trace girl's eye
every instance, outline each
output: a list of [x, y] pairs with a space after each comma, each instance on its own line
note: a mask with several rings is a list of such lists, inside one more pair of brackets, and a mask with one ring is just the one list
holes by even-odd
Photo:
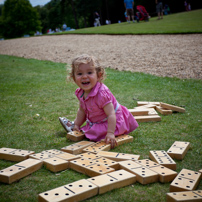
[[92, 72], [88, 72], [88, 74], [92, 74]]
[[79, 74], [79, 76], [83, 74], [81, 73], [77, 73], [78, 76]]

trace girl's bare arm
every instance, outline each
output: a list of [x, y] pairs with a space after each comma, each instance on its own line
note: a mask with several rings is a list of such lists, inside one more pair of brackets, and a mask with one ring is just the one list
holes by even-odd
[[74, 129], [72, 129], [78, 131], [81, 129], [79, 129], [81, 125], [85, 122], [86, 118], [86, 115], [84, 110], [80, 107], [79, 108], [77, 112], [77, 116], [74, 122]]
[[111, 103], [108, 104], [103, 108], [108, 118], [108, 125], [107, 134], [105, 138], [105, 141], [107, 144], [110, 143], [112, 148], [114, 148], [117, 144], [114, 133], [115, 132], [116, 124], [116, 116], [113, 104]]

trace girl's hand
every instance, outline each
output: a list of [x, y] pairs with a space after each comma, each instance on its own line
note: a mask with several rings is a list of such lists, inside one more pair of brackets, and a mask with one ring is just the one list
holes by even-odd
[[74, 125], [73, 131], [80, 131], [80, 127], [78, 125]]
[[107, 133], [106, 137], [105, 138], [105, 143], [108, 144], [110, 143], [111, 145], [112, 150], [114, 147], [118, 145], [114, 135], [113, 133]]

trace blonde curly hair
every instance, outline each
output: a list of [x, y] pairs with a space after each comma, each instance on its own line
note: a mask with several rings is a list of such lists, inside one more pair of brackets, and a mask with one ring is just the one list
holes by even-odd
[[93, 66], [93, 68], [94, 66], [97, 73], [98, 78], [100, 82], [104, 81], [104, 80], [106, 76], [105, 70], [100, 64], [98, 60], [94, 56], [90, 56], [86, 54], [81, 54], [83, 55], [80, 55], [76, 57], [72, 60], [71, 69], [71, 71], [69, 75], [69, 78], [75, 80], [75, 73], [77, 69], [78, 69], [80, 64], [87, 64], [91, 62], [92, 62]]

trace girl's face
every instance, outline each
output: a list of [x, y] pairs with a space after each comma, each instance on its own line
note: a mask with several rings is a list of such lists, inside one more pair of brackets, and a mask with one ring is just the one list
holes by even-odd
[[82, 89], [83, 89], [86, 94], [89, 94], [92, 89], [96, 84], [98, 80], [97, 72], [96, 71], [95, 67], [92, 66], [92, 62], [91, 62], [87, 64], [80, 64], [77, 70], [75, 71], [74, 76], [74, 80], [77, 85]]

